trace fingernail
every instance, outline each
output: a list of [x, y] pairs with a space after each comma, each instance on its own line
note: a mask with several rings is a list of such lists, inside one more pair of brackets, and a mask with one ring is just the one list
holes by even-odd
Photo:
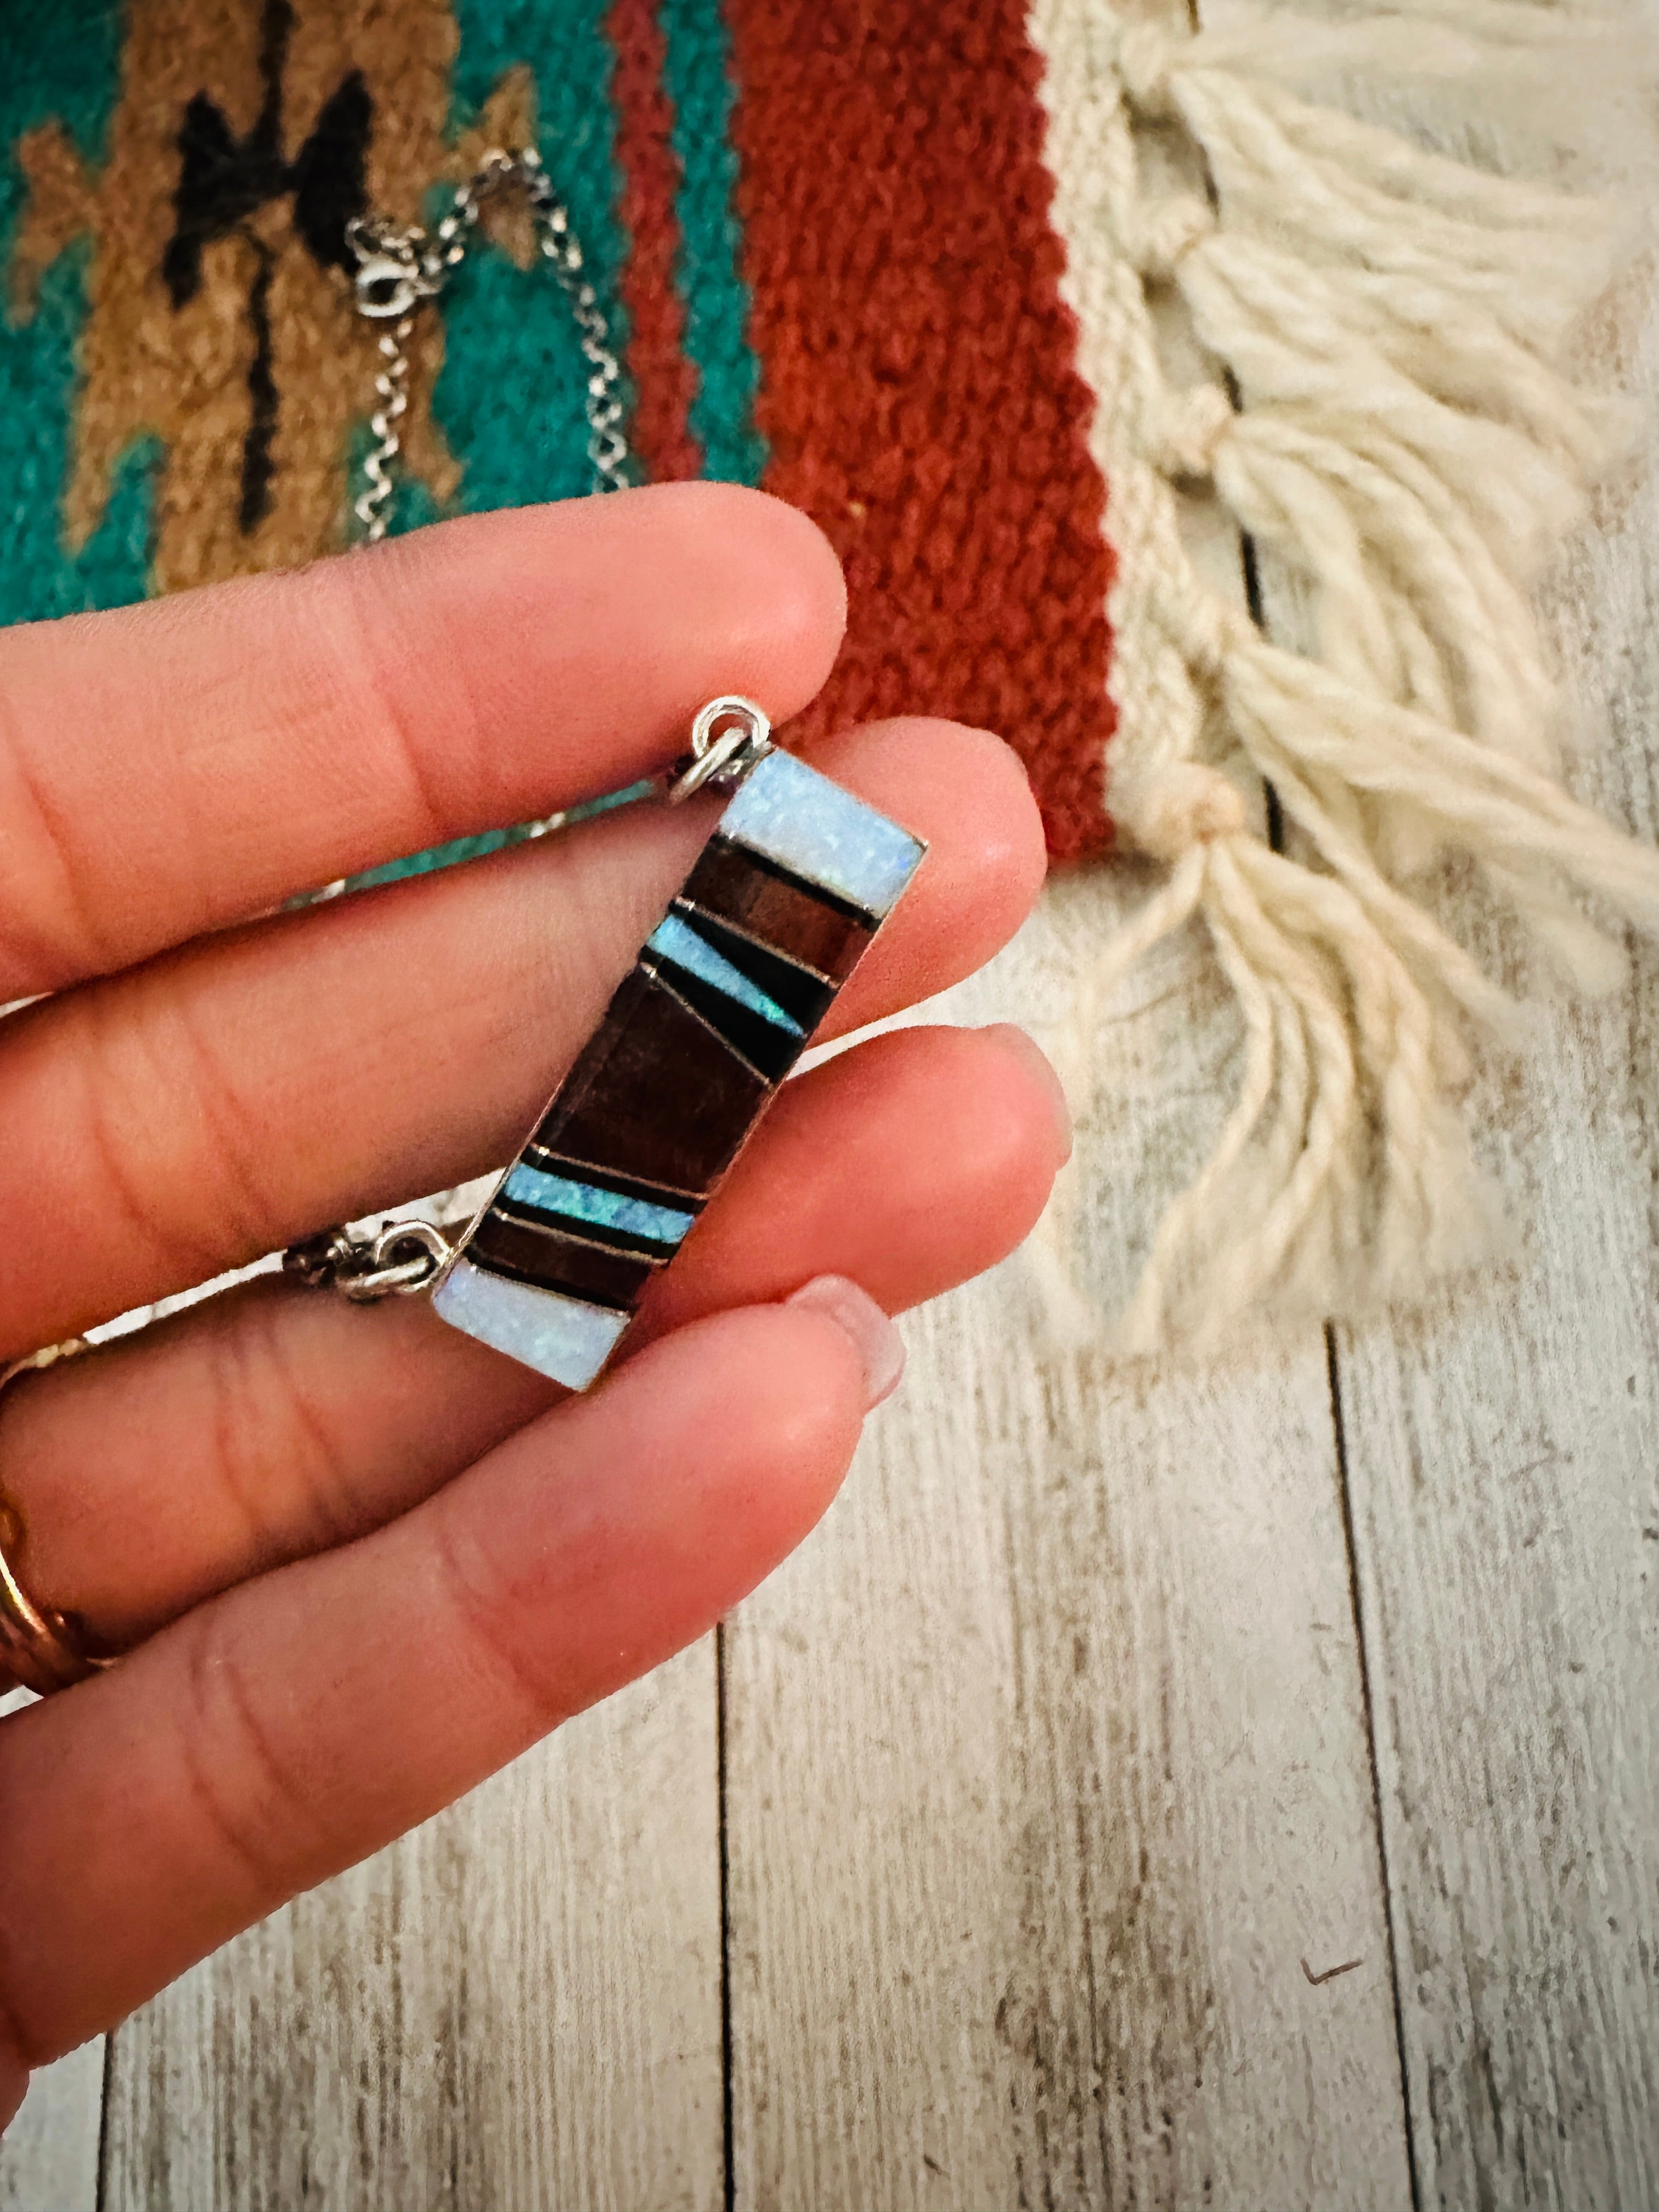
[[1073, 1148], [1073, 1123], [1069, 1105], [1059, 1077], [1049, 1060], [1027, 1032], [1015, 1024], [1004, 1023], [987, 1025], [981, 1033], [998, 1037], [1010, 1052], [1022, 1060], [1041, 1083], [1051, 1103], [1061, 1164], [1071, 1158]]
[[900, 1332], [881, 1307], [852, 1279], [825, 1274], [810, 1280], [784, 1303], [823, 1313], [841, 1328], [855, 1347], [864, 1372], [866, 1412], [880, 1403], [896, 1388], [905, 1368], [905, 1347]]

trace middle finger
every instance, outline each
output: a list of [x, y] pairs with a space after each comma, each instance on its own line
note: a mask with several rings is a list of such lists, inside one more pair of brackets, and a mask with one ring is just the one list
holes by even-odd
[[[565, 1393], [444, 1325], [420, 1299], [359, 1309], [267, 1280], [215, 1299], [26, 1385], [0, 1405], [0, 1472], [28, 1532], [25, 1579], [38, 1602], [78, 1615], [97, 1644], [123, 1650], [201, 1601], [256, 1573], [358, 1537], [405, 1511]], [[629, 1348], [721, 1308], [778, 1301], [816, 1275], [849, 1275], [892, 1313], [935, 1295], [1000, 1258], [1030, 1227], [1066, 1146], [1048, 1073], [1018, 1032], [918, 1027], [872, 1039], [789, 1084], [669, 1274], [653, 1285]]]
[[[0, 1176], [9, 1251], [0, 1291], [0, 1357], [14, 1356], [256, 1257], [335, 1219], [356, 1218], [483, 1171], [515, 1147], [599, 1016], [708, 826], [653, 805], [630, 810], [502, 859], [204, 941], [127, 975], [90, 986], [14, 1018], [0, 1050], [0, 1124], [11, 1133]], [[829, 772], [932, 842], [929, 861], [831, 1018], [843, 1030], [900, 1007], [973, 969], [1013, 931], [1033, 897], [1043, 868], [1040, 830], [1022, 770], [998, 740], [937, 722], [907, 722], [855, 732], [819, 754]]]

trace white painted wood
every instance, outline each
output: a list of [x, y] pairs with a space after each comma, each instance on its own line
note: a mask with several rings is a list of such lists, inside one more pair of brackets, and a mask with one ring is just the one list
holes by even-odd
[[96, 2212], [104, 2045], [100, 2038], [33, 2075], [24, 2105], [0, 2142], [0, 2212]]
[[[1325, 1350], [1317, 1336], [1202, 1373], [1056, 1352], [1015, 1263], [908, 1323], [912, 1368], [822, 1532], [739, 1613], [726, 1638], [734, 2197], [739, 2207], [1400, 2205], [1410, 2196], [1392, 1986]], [[1106, 1012], [1063, 1204], [1089, 1224], [1079, 1283], [1101, 1315], [1122, 1304], [1167, 1202], [1195, 1173], [1237, 1085], [1237, 1015], [1196, 932], [1154, 954]], [[1065, 1028], [1073, 984], [1123, 908], [1154, 882], [1123, 866], [1051, 884], [1041, 915], [990, 972], [932, 1009], [937, 1018], [1018, 1020], [1049, 1042]], [[1240, 592], [1237, 538], [1196, 501], [1186, 513], [1192, 550], [1214, 583]], [[1159, 332], [1176, 374], [1196, 372], [1190, 337], [1170, 313]]]
[[[0, 2212], [95, 2212], [103, 2079], [103, 2040], [99, 2039], [33, 2075], [25, 2104], [0, 2139]], [[0, 1692], [0, 1723], [7, 1714], [36, 1701], [28, 1691]]]
[[[1472, 1107], [1525, 1235], [1515, 1265], [1457, 1286], [1419, 1316], [1340, 1335], [1338, 1363], [1361, 1609], [1370, 1680], [1419, 2203], [1577, 2208], [1659, 2203], [1659, 957], [1645, 948], [1621, 1000], [1601, 1009], [1545, 1012], [1525, 1054], [1491, 1074]], [[1550, 600], [1583, 746], [1573, 778], [1582, 793], [1651, 839], [1659, 836], [1659, 331], [1651, 264], [1642, 265], [1583, 343], [1638, 398], [1645, 449], [1565, 562]], [[1659, 160], [1651, 108], [1633, 68], [1583, 137], [1576, 179], [1650, 205]], [[1352, 85], [1370, 112], [1450, 147], [1460, 131], [1429, 88]], [[1450, 896], [1453, 924], [1533, 994], [1548, 982], [1522, 967], [1483, 903]], [[1522, 167], [1525, 119], [1481, 135], [1485, 157]], [[1263, 568], [1269, 623], [1294, 636], [1297, 615]], [[1206, 21], [1224, 23], [1229, 0], [1206, 0]], [[1560, 98], [1585, 100], [1566, 64]]]
[[[1504, 1173], [1531, 1224], [1525, 1249], [1507, 1277], [1468, 1286], [1415, 1326], [1367, 1334], [1346, 1347], [1343, 1376], [1363, 1603], [1371, 1638], [1389, 1861], [1399, 1936], [1410, 2094], [1424, 2203], [1580, 2207], [1659, 2203], [1659, 956], [1644, 950], [1623, 998], [1601, 1009], [1547, 1019], [1535, 1052], [1486, 1100]], [[1632, 374], [1649, 434], [1645, 488], [1575, 551], [1554, 598], [1566, 661], [1581, 700], [1605, 703], [1604, 744], [1582, 765], [1580, 785], [1650, 838], [1659, 830], [1659, 315], [1650, 307]]]
[[[1398, 2205], [1407, 2193], [1392, 1998], [1323, 1348], [1317, 1340], [1222, 1373], [1187, 1374], [1048, 1352], [1016, 1264], [906, 1324], [912, 1365], [902, 1393], [875, 1422], [846, 1494], [806, 1548], [744, 1607], [726, 1634], [735, 2195], [738, 2206]], [[1080, 1173], [1099, 1196], [1095, 1273], [1104, 1293], [1219, 1108], [1234, 1035], [1195, 943], [1182, 942], [1135, 980], [1102, 1042], [1114, 1074], [1080, 1139]], [[1073, 883], [957, 1010], [979, 1019], [1057, 1012], [1072, 933], [1098, 927], [1103, 885]], [[1151, 1152], [1146, 1184], [1127, 1188], [1128, 1164]], [[1356, 1970], [1313, 1987], [1314, 1973], [1358, 1958]]]
[[707, 2212], [720, 2201], [723, 2178], [716, 1743], [712, 1638], [569, 1728], [443, 1817], [350, 1875], [305, 1898], [192, 1972], [116, 2033], [104, 2212], [294, 2212], [308, 2204], [348, 2212], [441, 2205], [458, 2212], [541, 2212], [557, 2203], [603, 2212]]

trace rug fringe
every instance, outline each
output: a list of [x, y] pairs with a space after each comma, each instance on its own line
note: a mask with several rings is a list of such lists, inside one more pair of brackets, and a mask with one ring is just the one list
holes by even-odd
[[[1406, 885], [1443, 854], [1468, 857], [1579, 988], [1609, 989], [1625, 971], [1621, 947], [1579, 908], [1583, 896], [1648, 933], [1659, 933], [1659, 858], [1569, 796], [1559, 778], [1553, 688], [1529, 592], [1632, 428], [1622, 406], [1578, 385], [1561, 363], [1571, 331], [1614, 270], [1623, 216], [1606, 201], [1486, 173], [1302, 94], [1310, 73], [1398, 68], [1455, 79], [1483, 64], [1558, 70], [1585, 22], [1507, 0], [1419, 0], [1336, 22], [1271, 10], [1230, 29], [1180, 39], [1145, 22], [1115, 24], [1078, 0], [1038, 0], [1033, 27], [1048, 58], [1059, 222], [1071, 247], [1091, 228], [1105, 252], [1073, 251], [1070, 283], [1087, 355], [1092, 328], [1124, 389], [1096, 427], [1113, 507], [1132, 527], [1111, 611], [1119, 643], [1109, 805], [1124, 839], [1174, 872], [1085, 980], [1073, 1023], [1091, 1027], [1106, 989], [1157, 939], [1200, 917], [1243, 1009], [1246, 1044], [1241, 1091], [1211, 1159], [1164, 1220], [1119, 1336], [1133, 1352], [1222, 1335], [1243, 1315], [1302, 1319], [1412, 1296], [1503, 1240], [1502, 1210], [1474, 1163], [1456, 1098], [1470, 1069], [1470, 1035], [1514, 1032], [1516, 1008]], [[1308, 650], [1285, 651], [1194, 576], [1174, 525], [1174, 485], [1200, 480], [1290, 580], [1309, 616]], [[1215, 200], [1142, 191], [1133, 126], [1176, 125], [1204, 159]], [[1218, 374], [1196, 388], [1172, 388], [1154, 343], [1146, 289], [1175, 288]], [[1249, 824], [1251, 775], [1270, 782], [1308, 860], [1272, 853]], [[1055, 1213], [1038, 1268], [1051, 1297], [1070, 1224]], [[1081, 191], [1063, 180], [1092, 119], [1101, 140]], [[1061, 63], [1092, 74], [1091, 94], [1067, 103]]]

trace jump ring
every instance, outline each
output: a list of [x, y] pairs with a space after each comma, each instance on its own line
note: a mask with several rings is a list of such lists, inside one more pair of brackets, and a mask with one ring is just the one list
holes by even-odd
[[754, 702], [738, 695], [726, 695], [708, 702], [697, 714], [691, 726], [690, 754], [672, 773], [666, 792], [670, 803], [679, 804], [721, 775], [745, 771], [771, 750], [769, 718]]

